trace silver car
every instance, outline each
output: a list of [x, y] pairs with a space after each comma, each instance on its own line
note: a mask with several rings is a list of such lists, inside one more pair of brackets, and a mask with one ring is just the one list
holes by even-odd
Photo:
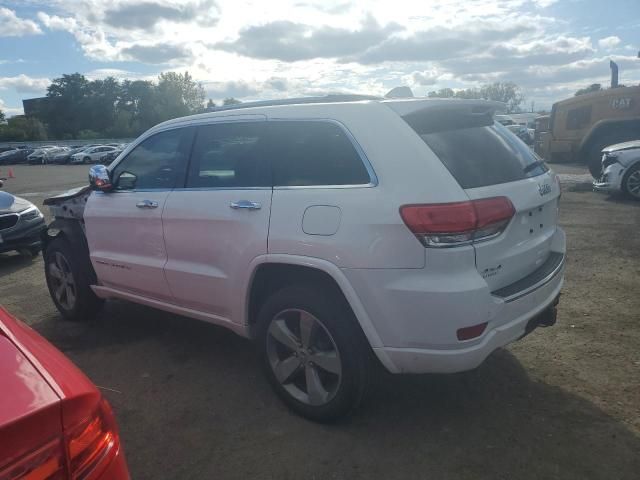
[[602, 169], [603, 173], [601, 177], [593, 182], [594, 190], [606, 192], [621, 192], [627, 196], [636, 200], [640, 200], [640, 140], [635, 140], [609, 146], [602, 150]]

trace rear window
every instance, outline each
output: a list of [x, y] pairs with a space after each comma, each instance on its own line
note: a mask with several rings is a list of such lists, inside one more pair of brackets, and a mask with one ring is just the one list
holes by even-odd
[[466, 189], [511, 182], [542, 174], [548, 170], [545, 164], [534, 154], [532, 150], [505, 127], [494, 121], [491, 115], [440, 111], [425, 113], [412, 114], [404, 117], [407, 122], [439, 158], [462, 187]]

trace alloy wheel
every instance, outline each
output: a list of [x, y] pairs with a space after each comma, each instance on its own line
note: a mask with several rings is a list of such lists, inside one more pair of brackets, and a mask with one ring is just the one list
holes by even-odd
[[274, 316], [269, 326], [266, 341], [266, 351], [270, 367], [276, 379], [289, 394], [302, 403], [313, 406], [327, 405], [335, 396], [342, 380], [342, 364], [336, 342], [321, 321], [309, 312], [299, 309], [287, 309]]
[[629, 193], [636, 198], [640, 198], [640, 170], [635, 170], [637, 171], [632, 172], [627, 179], [626, 184], [626, 188]]
[[59, 252], [55, 252], [53, 258], [48, 267], [51, 285], [53, 294], [57, 302], [64, 308], [71, 311], [75, 307], [77, 293], [76, 286], [70, 267], [65, 257]]

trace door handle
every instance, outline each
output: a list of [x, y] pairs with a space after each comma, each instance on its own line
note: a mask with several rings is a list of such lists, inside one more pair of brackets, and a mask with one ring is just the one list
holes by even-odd
[[261, 204], [257, 202], [254, 202], [246, 200], [241, 200], [234, 202], [230, 203], [230, 208], [235, 209], [243, 209], [256, 210], [261, 209]]
[[153, 201], [149, 200], [143, 200], [135, 204], [137, 208], [146, 209], [153, 209], [158, 207], [158, 202]]

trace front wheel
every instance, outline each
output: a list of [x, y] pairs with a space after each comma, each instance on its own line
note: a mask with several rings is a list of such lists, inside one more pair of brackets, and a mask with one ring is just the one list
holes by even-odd
[[84, 157], [83, 162], [85, 164], [89, 164], [91, 161], [90, 157]]
[[315, 286], [289, 286], [273, 294], [261, 308], [258, 319], [260, 329], [258, 337], [263, 365], [268, 379], [274, 390], [287, 406], [297, 413], [314, 421], [327, 422], [349, 414], [360, 404], [368, 384], [368, 353], [366, 340], [344, 300], [334, 293]]
[[640, 200], [640, 164], [636, 164], [627, 171], [623, 178], [622, 183], [622, 189], [624, 194], [628, 197], [636, 200]]
[[96, 296], [90, 287], [87, 260], [83, 261], [80, 253], [75, 251], [67, 240], [61, 237], [53, 239], [44, 252], [45, 270], [45, 277], [50, 295], [57, 309], [66, 319], [75, 321], [86, 320], [92, 317], [102, 308], [104, 301]]

